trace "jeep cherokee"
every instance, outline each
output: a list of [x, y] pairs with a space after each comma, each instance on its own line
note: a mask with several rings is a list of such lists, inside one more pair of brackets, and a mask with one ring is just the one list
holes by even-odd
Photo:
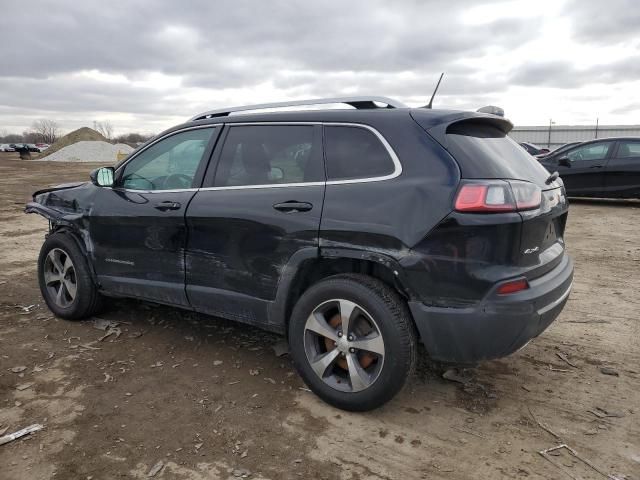
[[[96, 169], [87, 183], [64, 185], [36, 192], [26, 209], [50, 220], [50, 231], [39, 255], [38, 272], [41, 292], [51, 311], [64, 319], [82, 319], [96, 313], [104, 297], [132, 297], [215, 315], [287, 335], [294, 365], [308, 386], [325, 401], [342, 409], [365, 411], [387, 403], [402, 387], [415, 365], [418, 341], [433, 360], [467, 365], [511, 354], [546, 329], [564, 307], [572, 285], [573, 267], [562, 240], [569, 209], [562, 183], [507, 136], [513, 124], [501, 117], [483, 113], [410, 108], [385, 97], [353, 97], [240, 107], [206, 112], [157, 136], [115, 166]], [[341, 102], [353, 108], [295, 111], [259, 112], [265, 108]]]

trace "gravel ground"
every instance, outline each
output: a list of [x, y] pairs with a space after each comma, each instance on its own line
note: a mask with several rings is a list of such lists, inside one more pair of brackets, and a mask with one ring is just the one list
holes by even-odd
[[134, 150], [127, 144], [112, 144], [100, 141], [80, 141], [63, 148], [45, 157], [41, 158], [42, 161], [67, 162], [90, 162], [111, 164], [116, 162], [118, 153], [123, 153], [127, 154]]
[[[504, 359], [488, 362], [468, 372], [468, 384], [444, 381], [440, 371], [423, 358], [405, 390], [383, 408], [364, 414], [347, 413], [327, 406], [306, 390], [286, 356], [277, 358], [272, 348], [281, 339], [254, 328], [175, 309], [134, 301], [113, 301], [100, 318], [116, 322], [119, 333], [100, 340], [107, 332], [97, 328], [102, 322], [69, 322], [54, 318], [42, 303], [35, 274], [36, 260], [47, 225], [41, 217], [21, 213], [31, 192], [46, 185], [87, 178], [92, 165], [10, 161], [0, 154], [0, 329], [0, 431], [12, 432], [37, 422], [45, 429], [0, 447], [0, 476], [1, 480], [146, 478], [157, 469], [154, 479], [224, 480], [248, 475], [250, 479], [401, 480], [424, 479], [606, 479], [589, 464], [615, 479], [640, 480], [640, 327], [638, 320], [640, 300], [640, 201], [572, 201], [566, 239], [576, 266], [574, 289], [563, 312], [550, 328], [520, 351]], [[553, 451], [545, 458], [538, 452], [566, 443], [578, 457], [565, 448]]]

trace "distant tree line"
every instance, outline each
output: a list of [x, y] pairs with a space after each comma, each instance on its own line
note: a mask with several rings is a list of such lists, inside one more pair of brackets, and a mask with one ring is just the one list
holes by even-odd
[[[63, 135], [58, 123], [54, 120], [44, 119], [39, 120], [34, 121], [30, 128], [21, 134], [9, 133], [5, 130], [0, 130], [0, 143], [4, 144], [21, 143], [43, 143], [52, 144]], [[108, 121], [93, 121], [93, 128], [104, 136], [109, 141], [113, 143], [125, 143], [135, 147], [137, 144], [145, 142], [154, 136], [153, 134], [143, 134], [135, 132], [123, 134], [116, 136], [113, 135], [113, 125]]]
[[26, 130], [21, 134], [8, 133], [4, 130], [0, 131], [0, 143], [43, 143], [52, 144], [61, 136], [61, 130], [58, 123], [55, 120], [41, 119], [40, 120], [34, 121], [30, 129]]

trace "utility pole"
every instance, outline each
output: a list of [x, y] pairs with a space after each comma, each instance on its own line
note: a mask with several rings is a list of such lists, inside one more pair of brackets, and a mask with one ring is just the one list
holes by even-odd
[[551, 134], [552, 126], [555, 122], [551, 121], [553, 120], [551, 118], [549, 121], [548, 139], [548, 146], [547, 148], [551, 149]]
[[599, 138], [598, 137], [599, 118], [597, 117], [596, 121], [595, 134], [595, 139]]

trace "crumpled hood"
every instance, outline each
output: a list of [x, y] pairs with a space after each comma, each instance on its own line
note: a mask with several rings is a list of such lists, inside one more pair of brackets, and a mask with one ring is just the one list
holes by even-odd
[[90, 182], [84, 182], [73, 182], [61, 184], [54, 186], [48, 187], [37, 191], [32, 194], [33, 201], [35, 201], [37, 196], [44, 193], [73, 188], [83, 186]]

